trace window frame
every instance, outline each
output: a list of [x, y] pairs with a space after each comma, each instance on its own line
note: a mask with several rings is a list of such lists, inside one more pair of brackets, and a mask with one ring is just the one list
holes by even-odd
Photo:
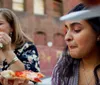
[[[45, 15], [46, 13], [46, 3], [45, 5], [46, 1], [47, 0], [42, 0], [43, 2], [43, 8], [42, 6], [43, 10], [43, 13], [39, 13], [37, 12], [36, 14], [35, 9], [35, 1], [36, 1], [38, 0], [34, 0], [33, 3], [34, 4], [33, 9], [33, 14], [36, 15]], [[37, 6], [36, 8], [38, 8]]]
[[[24, 12], [25, 10], [25, 0], [21, 0], [24, 1], [22, 3], [18, 2], [14, 2], [14, 0], [12, 0], [12, 10], [20, 12]], [[22, 10], [19, 10], [18, 8], [18, 10], [13, 8], [15, 7], [13, 5], [15, 4], [22, 5]], [[17, 1], [19, 0], [15, 0]]]
[[[56, 1], [58, 0], [53, 0], [53, 6], [54, 15], [55, 17], [59, 17], [63, 15], [63, 1], [62, 0]], [[56, 6], [56, 9], [54, 5], [57, 4], [62, 5], [60, 6]], [[60, 11], [57, 11], [58, 10]]]

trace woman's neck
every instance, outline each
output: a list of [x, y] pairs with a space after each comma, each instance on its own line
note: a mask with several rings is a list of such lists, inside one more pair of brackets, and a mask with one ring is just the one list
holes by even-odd
[[87, 57], [82, 58], [82, 62], [84, 66], [84, 68], [89, 69], [87, 70], [91, 69], [90, 70], [95, 68], [99, 63], [100, 65], [100, 56], [98, 52], [96, 51], [94, 52], [93, 52]]

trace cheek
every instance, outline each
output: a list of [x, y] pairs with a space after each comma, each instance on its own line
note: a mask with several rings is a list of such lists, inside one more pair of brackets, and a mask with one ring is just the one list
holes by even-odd
[[96, 40], [95, 36], [85, 36], [83, 37], [82, 38], [82, 39], [76, 40], [80, 42], [77, 42], [79, 49], [79, 53], [84, 56], [85, 55], [89, 54], [95, 47], [96, 45]]
[[4, 32], [8, 34], [10, 33], [11, 28], [8, 26], [2, 26], [4, 27], [0, 28], [0, 32]]
[[85, 50], [89, 50], [87, 49], [93, 47], [96, 43], [96, 36], [90, 35], [85, 35], [85, 36], [78, 38], [77, 43], [80, 47], [85, 48]]
[[75, 52], [71, 53], [71, 56], [77, 58], [81, 58], [89, 54], [95, 46], [96, 42], [96, 40], [95, 36], [90, 36], [86, 35], [82, 36], [83, 35], [79, 36], [74, 39], [76, 44], [77, 44], [78, 47], [77, 48]]

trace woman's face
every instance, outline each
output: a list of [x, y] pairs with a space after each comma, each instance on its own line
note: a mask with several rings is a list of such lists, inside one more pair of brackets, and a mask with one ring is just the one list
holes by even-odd
[[95, 47], [96, 49], [97, 34], [96, 33], [92, 28], [87, 22], [82, 20], [83, 21], [71, 21], [65, 22], [65, 27], [66, 31], [65, 38], [66, 43], [68, 46], [68, 50], [70, 54], [73, 58], [81, 58], [87, 56], [88, 56], [93, 52], [94, 52]]
[[8, 36], [11, 31], [12, 33], [12, 29], [8, 22], [6, 21], [4, 17], [0, 14], [0, 32], [4, 32], [8, 34]]

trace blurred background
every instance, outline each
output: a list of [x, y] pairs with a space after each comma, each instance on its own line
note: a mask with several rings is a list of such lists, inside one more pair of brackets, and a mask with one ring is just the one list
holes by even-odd
[[68, 13], [69, 10], [79, 3], [79, 0], [0, 0], [0, 7], [8, 8], [12, 10], [16, 13], [20, 20], [21, 24], [23, 28], [23, 30], [34, 42], [38, 50], [40, 59], [40, 64], [41, 72], [47, 77], [51, 76], [52, 70], [59, 57], [59, 56], [62, 52], [65, 46], [64, 35], [62, 28], [64, 27], [63, 24], [63, 22], [59, 21], [59, 17], [60, 17], [65, 14]]

